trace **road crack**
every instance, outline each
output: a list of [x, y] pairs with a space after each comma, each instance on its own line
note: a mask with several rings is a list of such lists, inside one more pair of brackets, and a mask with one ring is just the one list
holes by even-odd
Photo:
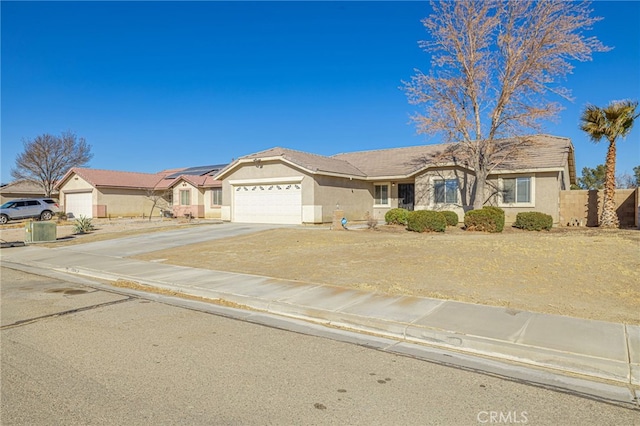
[[88, 306], [55, 313], [32, 318], [28, 319], [22, 320], [17, 321], [11, 324], [4, 325], [0, 327], [0, 330], [8, 329], [30, 324], [36, 322], [46, 319], [51, 318], [59, 317], [67, 315], [85, 311], [131, 301], [138, 298], [130, 296], [124, 299], [92, 305]]

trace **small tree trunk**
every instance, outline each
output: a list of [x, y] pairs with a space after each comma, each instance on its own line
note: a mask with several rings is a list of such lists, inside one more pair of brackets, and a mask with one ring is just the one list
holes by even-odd
[[149, 217], [149, 221], [150, 223], [152, 219], [152, 215], [157, 203], [158, 202], [154, 200], [152, 205]]
[[606, 158], [605, 167], [605, 176], [603, 200], [602, 212], [599, 226], [603, 228], [619, 228], [619, 221], [615, 209], [615, 176], [616, 152], [615, 139], [609, 141], [609, 146]]
[[476, 179], [475, 183], [474, 190], [471, 197], [474, 210], [481, 209], [483, 208], [486, 198], [486, 182], [488, 174], [485, 167], [482, 165], [476, 168]]

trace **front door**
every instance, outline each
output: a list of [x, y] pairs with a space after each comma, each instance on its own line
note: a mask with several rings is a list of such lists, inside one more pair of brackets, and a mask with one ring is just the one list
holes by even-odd
[[398, 184], [398, 207], [403, 208], [410, 211], [414, 211], [414, 184]]

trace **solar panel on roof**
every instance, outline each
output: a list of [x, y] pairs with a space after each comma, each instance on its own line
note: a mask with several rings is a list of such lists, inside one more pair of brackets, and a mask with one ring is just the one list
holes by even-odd
[[225, 167], [227, 165], [210, 165], [206, 166], [197, 166], [188, 168], [172, 174], [166, 177], [166, 179], [171, 179], [176, 178], [182, 175], [202, 176], [213, 172], [218, 171]]

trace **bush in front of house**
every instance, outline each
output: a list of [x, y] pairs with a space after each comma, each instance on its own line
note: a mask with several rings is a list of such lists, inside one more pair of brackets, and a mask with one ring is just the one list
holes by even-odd
[[416, 211], [412, 211], [407, 213], [407, 229], [411, 231], [420, 232], [434, 231], [437, 232], [444, 232], [446, 228], [447, 224], [445, 217], [441, 212], [425, 210], [420, 210]]
[[473, 210], [466, 212], [464, 222], [466, 229], [472, 231], [499, 232], [503, 231], [505, 220], [504, 210], [497, 207], [487, 206], [477, 210]]
[[550, 230], [553, 225], [553, 219], [550, 215], [539, 212], [521, 212], [516, 215], [516, 219], [513, 225], [514, 227], [530, 231]]
[[455, 226], [459, 223], [459, 218], [457, 214], [453, 211], [441, 211], [440, 213], [445, 217], [447, 224], [447, 226]]
[[392, 224], [407, 225], [407, 216], [409, 212], [408, 210], [401, 208], [393, 208], [388, 211], [385, 215], [385, 222], [388, 224]]

